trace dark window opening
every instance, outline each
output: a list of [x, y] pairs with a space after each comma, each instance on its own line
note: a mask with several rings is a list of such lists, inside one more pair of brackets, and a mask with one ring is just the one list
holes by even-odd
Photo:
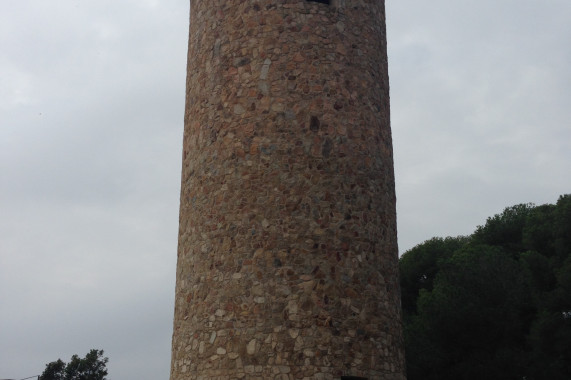
[[330, 4], [330, 0], [306, 0], [309, 2], [313, 2], [325, 4], [329, 5]]
[[341, 376], [341, 380], [368, 380], [368, 379], [364, 377], [352, 376]]

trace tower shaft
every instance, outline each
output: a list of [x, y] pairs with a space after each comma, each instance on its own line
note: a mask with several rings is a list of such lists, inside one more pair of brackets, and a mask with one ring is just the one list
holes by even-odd
[[401, 325], [394, 181], [389, 110], [389, 90], [386, 47], [384, 0], [331, 0], [331, 4], [297, 0], [191, 0], [191, 7], [179, 235], [171, 380], [210, 379], [342, 379], [344, 375], [372, 379], [405, 379]]

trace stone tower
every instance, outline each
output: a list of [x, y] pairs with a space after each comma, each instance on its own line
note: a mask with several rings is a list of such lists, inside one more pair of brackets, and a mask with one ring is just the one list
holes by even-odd
[[179, 239], [171, 380], [212, 379], [405, 379], [399, 293], [394, 180], [390, 124], [384, 0], [191, 0]]

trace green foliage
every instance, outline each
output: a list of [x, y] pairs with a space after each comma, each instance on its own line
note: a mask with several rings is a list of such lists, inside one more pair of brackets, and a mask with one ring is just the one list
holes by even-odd
[[108, 359], [107, 357], [103, 357], [103, 350], [92, 349], [83, 359], [74, 354], [68, 364], [59, 359], [46, 365], [46, 368], [39, 379], [42, 380], [106, 380], [107, 371], [106, 366]]
[[503, 213], [490, 218], [469, 237], [449, 238], [433, 238], [405, 253], [400, 259], [408, 380], [453, 379], [520, 379], [534, 380], [571, 378], [571, 196], [565, 195], [554, 205], [535, 206], [528, 204], [506, 208]]
[[65, 370], [66, 364], [60, 359], [57, 360], [46, 365], [46, 368], [43, 373], [40, 377], [40, 380], [55, 380], [64, 379]]
[[467, 243], [468, 239], [464, 237], [448, 237], [444, 239], [440, 238], [434, 238], [423, 243], [415, 247], [406, 253], [400, 260], [400, 266], [402, 290], [402, 301], [404, 313], [416, 313], [416, 299], [421, 289], [432, 290], [435, 276], [439, 271], [438, 263], [450, 256], [458, 249]]
[[485, 226], [479, 226], [472, 236], [475, 241], [485, 244], [502, 247], [509, 252], [517, 252], [521, 250], [523, 245], [522, 240], [523, 232], [527, 217], [531, 214], [534, 208], [533, 204], [522, 204], [506, 208], [503, 213], [487, 219]]

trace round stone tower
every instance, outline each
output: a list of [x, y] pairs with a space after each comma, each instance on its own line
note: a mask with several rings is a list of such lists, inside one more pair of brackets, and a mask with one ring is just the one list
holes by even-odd
[[389, 110], [389, 89], [386, 47], [384, 0], [191, 0], [191, 5], [179, 237], [171, 380], [212, 379], [396, 379], [405, 379], [399, 292], [394, 180]]

